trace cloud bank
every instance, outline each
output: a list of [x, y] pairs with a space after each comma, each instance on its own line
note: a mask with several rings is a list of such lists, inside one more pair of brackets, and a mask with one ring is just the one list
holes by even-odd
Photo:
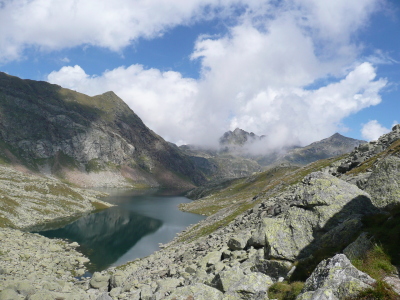
[[[381, 136], [391, 131], [390, 129], [383, 126], [376, 120], [372, 120], [365, 124], [364, 124], [361, 130], [362, 135], [367, 141], [371, 141], [376, 140]], [[393, 121], [393, 125], [397, 124], [397, 121]]]
[[64, 67], [48, 75], [48, 81], [91, 95], [113, 90], [137, 113], [150, 128], [171, 142], [182, 143], [211, 144], [224, 132], [239, 127], [245, 130], [267, 135], [265, 147], [274, 148], [290, 144], [304, 145], [331, 135], [340, 128], [342, 119], [367, 107], [381, 103], [380, 92], [387, 84], [386, 79], [376, 78], [376, 68], [369, 62], [360, 61], [362, 44], [356, 43], [357, 33], [367, 26], [371, 16], [384, 2], [379, 0], [330, 1], [306, 0], [263, 1], [259, 0], [195, 0], [191, 1], [177, 0], [118, 1], [92, 0], [8, 0], [0, 8], [0, 26], [7, 24], [7, 30], [0, 31], [0, 57], [3, 61], [21, 58], [30, 46], [45, 51], [88, 45], [98, 46], [120, 51], [141, 38], [155, 38], [177, 25], [187, 25], [213, 18], [229, 20], [227, 34], [220, 36], [199, 36], [190, 59], [201, 62], [201, 79], [184, 78], [179, 72], [147, 69], [137, 64], [115, 68], [97, 75], [89, 74], [79, 65]]

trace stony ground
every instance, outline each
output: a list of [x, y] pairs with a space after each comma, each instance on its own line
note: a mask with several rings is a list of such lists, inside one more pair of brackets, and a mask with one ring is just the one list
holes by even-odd
[[[219, 299], [223, 300], [256, 299], [268, 299], [268, 289], [273, 283], [304, 276], [301, 272], [308, 273], [302, 293], [296, 299], [341, 299], [372, 287], [375, 281], [354, 267], [344, 254], [333, 255], [339, 252], [356, 253], [363, 235], [362, 217], [380, 210], [381, 205], [395, 201], [400, 179], [398, 159], [400, 152], [397, 145], [400, 134], [400, 126], [396, 126], [393, 131], [376, 142], [361, 146], [347, 158], [335, 162], [319, 171], [305, 176], [302, 180], [281, 190], [277, 188], [274, 193], [261, 193], [256, 197], [246, 199], [239, 206], [246, 208], [233, 215], [229, 207], [223, 208], [216, 214], [189, 228], [160, 250], [149, 256], [116, 268], [112, 268], [99, 273], [94, 273], [92, 278], [79, 281], [73, 277], [82, 274], [85, 258], [75, 250], [76, 245], [57, 240], [51, 240], [32, 234], [10, 229], [0, 229], [1, 250], [0, 255], [0, 299], [136, 299], [140, 300], [179, 299]], [[318, 263], [313, 259], [316, 251], [333, 251], [329, 258]], [[387, 161], [394, 163], [396, 173], [387, 165]], [[229, 218], [233, 220], [222, 225], [220, 221]], [[378, 193], [383, 187], [385, 195]], [[309, 271], [306, 266], [313, 266]], [[206, 233], [212, 227], [212, 232]]]
[[111, 206], [110, 204], [99, 200], [99, 196], [105, 196], [105, 194], [90, 190], [75, 188], [63, 183], [56, 179], [22, 172], [0, 164], [0, 227], [27, 228], [60, 218], [64, 218], [87, 213], [100, 208], [106, 208]]

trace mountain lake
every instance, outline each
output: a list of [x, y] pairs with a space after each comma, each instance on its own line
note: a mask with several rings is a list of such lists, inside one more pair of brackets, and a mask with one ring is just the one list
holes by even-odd
[[205, 218], [204, 216], [183, 212], [178, 209], [179, 203], [187, 203], [192, 201], [175, 191], [154, 189], [144, 190], [130, 190], [108, 189], [104, 191], [110, 195], [102, 200], [117, 205], [108, 209], [83, 216], [68, 224], [50, 223], [39, 230], [33, 231], [50, 238], [58, 238], [65, 239], [71, 242], [77, 242], [81, 246], [77, 249], [89, 258], [90, 262], [87, 267], [89, 271], [85, 276], [89, 275], [93, 272], [100, 271], [113, 266], [118, 266], [135, 259], [147, 256], [159, 249], [159, 243], [166, 243], [170, 241], [180, 232], [190, 225], [196, 223]]

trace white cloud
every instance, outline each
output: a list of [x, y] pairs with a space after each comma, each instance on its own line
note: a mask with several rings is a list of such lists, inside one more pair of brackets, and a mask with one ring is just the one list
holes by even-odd
[[120, 67], [113, 70], [104, 72], [101, 76], [88, 76], [80, 66], [76, 65], [73, 67], [63, 67], [59, 71], [50, 73], [48, 77], [49, 82], [56, 83], [68, 88], [86, 93], [90, 95], [100, 94], [110, 90], [114, 91], [119, 96], [144, 120], [145, 124], [168, 140], [176, 142], [185, 138], [190, 138], [192, 132], [196, 131], [198, 125], [196, 123], [197, 119], [194, 119], [195, 109], [195, 100], [197, 99], [198, 89], [197, 83], [192, 79], [184, 78], [177, 72], [162, 72], [156, 69], [150, 69], [146, 70], [140, 65], [132, 65], [126, 68]]
[[33, 48], [43, 51], [49, 51], [88, 45], [104, 47], [116, 51], [120, 51], [125, 47], [131, 45], [139, 38], [155, 38], [174, 26], [185, 25], [201, 20], [210, 19], [216, 16], [227, 17], [235, 13], [235, 7], [246, 7], [251, 10], [269, 7], [268, 0], [261, 1], [231, 0], [134, 0], [116, 0], [112, 1], [104, 0], [7, 0], [0, 2], [0, 63], [19, 59], [24, 56], [24, 51], [28, 48]]
[[382, 135], [387, 133], [390, 132], [390, 129], [386, 128], [380, 124], [377, 120], [372, 120], [365, 124], [364, 124], [361, 130], [362, 135], [365, 139], [369, 141], [376, 140]]
[[[214, 141], [226, 130], [238, 127], [259, 134], [267, 134], [266, 147], [273, 148], [287, 145], [288, 141], [294, 144], [306, 144], [326, 137], [342, 127], [342, 119], [367, 107], [379, 104], [381, 100], [379, 93], [387, 83], [385, 79], [376, 79], [375, 69], [370, 62], [359, 63], [359, 45], [352, 43], [352, 35], [365, 25], [378, 0], [363, 0], [328, 2], [317, 0], [298, 1], [287, 0], [272, 11], [268, 1], [248, 1], [251, 8], [238, 17], [237, 25], [231, 27], [227, 35], [218, 37], [199, 37], [191, 58], [202, 62], [201, 80], [183, 78], [178, 72], [162, 72], [156, 69], [145, 69], [139, 65], [120, 67], [97, 76], [88, 75], [80, 66], [65, 67], [50, 74], [47, 80], [91, 95], [114, 90], [144, 121], [148, 126], [168, 140], [175, 142], [203, 143]], [[327, 77], [329, 82], [311, 89], [306, 87]], [[229, 7], [236, 1], [220, 0], [219, 5]], [[189, 8], [179, 22], [193, 15]], [[198, 0], [198, 6], [207, 2]], [[158, 29], [150, 32], [162, 32]]]

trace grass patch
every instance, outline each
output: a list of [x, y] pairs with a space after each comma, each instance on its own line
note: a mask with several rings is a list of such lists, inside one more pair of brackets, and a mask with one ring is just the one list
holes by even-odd
[[101, 171], [105, 169], [104, 167], [99, 160], [100, 159], [93, 159], [89, 161], [88, 162], [85, 166], [86, 172], [91, 173], [89, 172], [94, 172], [96, 173]]
[[269, 299], [286, 300], [292, 300], [296, 299], [297, 295], [299, 295], [305, 283], [297, 281], [295, 281], [290, 283], [286, 282], [279, 282], [275, 283], [271, 286], [270, 287], [268, 291], [268, 295]]
[[63, 184], [49, 184], [48, 186], [49, 190], [49, 194], [50, 193], [57, 196], [71, 197], [78, 200], [84, 200], [84, 198], [78, 193], [73, 190], [67, 186]]
[[386, 274], [394, 272], [396, 268], [392, 265], [390, 256], [386, 253], [384, 249], [381, 245], [375, 244], [373, 248], [365, 253], [364, 257], [360, 259], [356, 259], [352, 261], [353, 265], [358, 269], [370, 275], [373, 279], [379, 280], [383, 278]]
[[400, 203], [399, 205], [394, 206], [387, 210], [387, 212], [364, 217], [362, 221], [365, 225], [366, 229], [375, 239], [377, 243], [381, 246], [383, 250], [390, 258], [392, 264], [396, 265], [400, 265], [400, 254], [398, 250], [398, 247], [400, 243]]
[[400, 296], [396, 293], [393, 290], [387, 283], [381, 280], [378, 280], [373, 288], [371, 288], [367, 289], [358, 294], [357, 296], [351, 297], [346, 298], [345, 300], [399, 300]]
[[183, 235], [178, 239], [178, 242], [190, 242], [195, 240], [203, 236], [206, 236], [212, 233], [218, 229], [224, 227], [234, 220], [235, 218], [255, 205], [259, 203], [258, 201], [253, 201], [249, 203], [238, 204], [236, 208], [232, 210], [230, 214], [224, 218], [213, 223], [209, 225], [202, 227], [199, 225], [194, 226], [190, 231]]
[[103, 203], [94, 201], [92, 202], [91, 203], [94, 208], [94, 210], [98, 211], [99, 210], [103, 210], [108, 208], [110, 207], [106, 205]]

